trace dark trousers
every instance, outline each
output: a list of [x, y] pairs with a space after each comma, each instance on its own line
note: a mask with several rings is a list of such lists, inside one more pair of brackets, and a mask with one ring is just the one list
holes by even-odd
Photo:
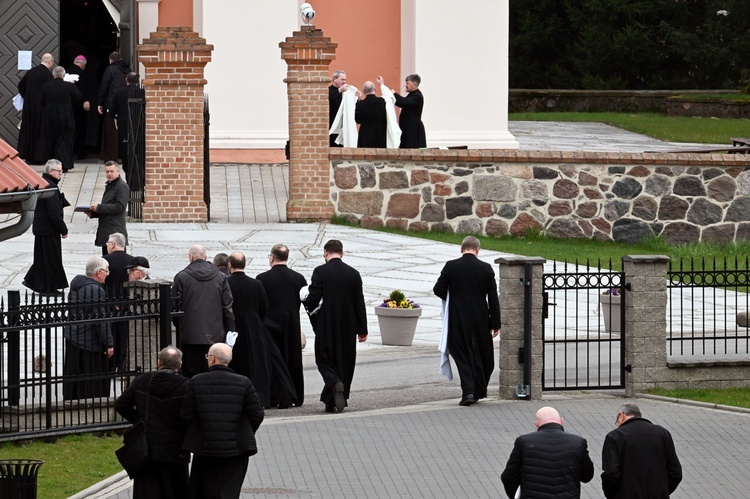
[[175, 463], [168, 463], [156, 462], [150, 461], [147, 468], [141, 475], [136, 477], [133, 483], [133, 499], [182, 499], [187, 496], [188, 486], [188, 464], [179, 462]]
[[249, 458], [240, 456], [223, 458], [194, 455], [189, 481], [188, 494], [188, 499], [236, 499], [240, 497], [242, 487], [249, 463]]
[[183, 353], [182, 375], [190, 379], [194, 375], [209, 371], [208, 370], [208, 362], [205, 356], [208, 352], [210, 345], [202, 345], [184, 344], [184, 342], [181, 346]]

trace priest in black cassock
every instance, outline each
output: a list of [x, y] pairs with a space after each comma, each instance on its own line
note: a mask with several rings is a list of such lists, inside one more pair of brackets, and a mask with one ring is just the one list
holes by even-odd
[[[399, 123], [402, 132], [401, 139], [400, 148], [426, 148], [426, 134], [424, 125], [421, 119], [424, 103], [423, 95], [419, 89], [421, 82], [421, 78], [416, 74], [410, 74], [405, 79], [405, 86], [407, 93], [406, 97], [394, 92], [395, 100], [395, 105], [401, 108]], [[378, 80], [382, 85], [382, 79]]]
[[44, 84], [41, 91], [40, 104], [43, 110], [43, 129], [49, 158], [55, 158], [62, 162], [63, 173], [73, 168], [73, 154], [75, 138], [75, 122], [73, 105], [82, 99], [82, 95], [74, 84], [64, 81], [65, 69], [58, 65], [52, 72], [54, 79]]
[[442, 271], [433, 291], [440, 298], [448, 301], [448, 344], [449, 354], [453, 357], [459, 373], [462, 391], [461, 406], [468, 406], [487, 396], [487, 388], [494, 366], [493, 340], [499, 333], [501, 324], [499, 303], [494, 271], [490, 265], [477, 259], [480, 243], [476, 237], [468, 236], [463, 240], [461, 248], [461, 258], [447, 262]]
[[360, 343], [366, 341], [368, 335], [366, 317], [366, 312], [361, 277], [358, 271], [343, 262], [343, 244], [338, 240], [329, 240], [324, 246], [325, 264], [317, 267], [313, 272], [308, 296], [304, 302], [305, 308], [309, 311], [315, 310], [322, 301], [322, 307], [315, 313], [316, 317], [313, 323], [315, 335], [315, 351], [316, 363], [325, 383], [320, 399], [325, 405], [325, 412], [342, 412], [346, 406], [355, 367], [357, 337]]
[[21, 79], [18, 85], [18, 92], [24, 100], [21, 126], [18, 141], [18, 152], [20, 157], [30, 163], [45, 163], [48, 159], [48, 149], [44, 142], [43, 131], [43, 114], [40, 102], [42, 85], [53, 79], [52, 72], [55, 62], [53, 55], [49, 53], [44, 53], [41, 58], [41, 64], [27, 71]]
[[[264, 321], [271, 338], [278, 348], [283, 362], [291, 378], [297, 396], [292, 401], [292, 405], [301, 406], [304, 401], [304, 378], [302, 358], [300, 312], [300, 300], [299, 293], [300, 289], [307, 285], [306, 278], [287, 266], [289, 251], [285, 245], [277, 244], [272, 247], [269, 257], [269, 262], [271, 269], [258, 275], [257, 279], [263, 283], [269, 303], [268, 313]], [[283, 392], [278, 377], [274, 376], [271, 383], [271, 403], [283, 404], [282, 396]]]
[[240, 252], [233, 252], [229, 257], [229, 267], [230, 275], [227, 279], [233, 298], [233, 309], [238, 336], [232, 350], [232, 360], [228, 366], [235, 372], [247, 376], [253, 383], [263, 408], [272, 408], [271, 393], [271, 379], [274, 374], [279, 377], [279, 382], [282, 388], [283, 400], [277, 404], [288, 406], [296, 395], [287, 371], [279, 368], [280, 356], [263, 322], [268, 312], [268, 300], [262, 283], [245, 274], [246, 257]]

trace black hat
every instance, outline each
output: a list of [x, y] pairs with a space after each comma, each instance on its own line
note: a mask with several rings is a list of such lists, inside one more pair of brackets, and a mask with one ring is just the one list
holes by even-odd
[[149, 262], [145, 257], [139, 256], [135, 256], [137, 257], [133, 257], [129, 264], [124, 267], [127, 269], [137, 267], [149, 268], [150, 270]]

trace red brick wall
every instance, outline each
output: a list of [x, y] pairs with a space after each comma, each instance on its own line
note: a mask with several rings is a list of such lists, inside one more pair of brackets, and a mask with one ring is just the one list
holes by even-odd
[[322, 31], [313, 27], [303, 27], [278, 45], [282, 48], [282, 58], [288, 63], [287, 82], [290, 145], [289, 198], [287, 205], [287, 219], [293, 221], [329, 219], [334, 213], [330, 195], [330, 172], [328, 126], [328, 106], [327, 87], [331, 83], [328, 68], [335, 55], [336, 44], [323, 35]]
[[206, 64], [210, 61], [213, 48], [188, 27], [160, 27], [138, 47], [139, 61], [145, 65], [144, 85], [146, 94], [146, 157], [145, 202], [143, 208], [143, 220], [155, 222], [207, 222], [207, 207], [203, 200], [203, 99], [205, 83], [204, 70]]

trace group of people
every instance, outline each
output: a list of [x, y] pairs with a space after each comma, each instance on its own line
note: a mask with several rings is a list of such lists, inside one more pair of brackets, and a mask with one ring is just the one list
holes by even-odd
[[[38, 200], [35, 210], [32, 231], [34, 235], [34, 252], [33, 263], [22, 281], [23, 285], [37, 293], [48, 296], [62, 296], [68, 283], [63, 264], [61, 240], [67, 238], [68, 229], [64, 219], [63, 208], [71, 206], [58, 186], [64, 170], [61, 161], [52, 158], [46, 162], [42, 177], [53, 187], [58, 187], [54, 195]], [[104, 166], [106, 178], [105, 189], [101, 202], [85, 208], [86, 216], [99, 220], [94, 245], [101, 247], [103, 256], [110, 254], [109, 238], [112, 233], [122, 234], [125, 243], [123, 247], [127, 245], [127, 229], [126, 225], [127, 209], [130, 196], [130, 189], [120, 174], [120, 167], [116, 161], [107, 161]]]
[[[641, 498], [667, 498], [676, 490], [682, 479], [682, 468], [676, 453], [672, 437], [668, 430], [643, 418], [640, 408], [635, 403], [626, 403], [619, 406], [615, 421], [616, 429], [609, 432], [605, 438], [602, 451], [602, 470], [601, 479], [604, 496], [610, 499]], [[517, 437], [501, 478], [506, 493], [510, 499], [523, 497], [541, 499], [577, 498], [581, 496], [581, 483], [588, 483], [594, 477], [594, 467], [589, 455], [586, 439], [564, 431], [562, 418], [557, 410], [552, 407], [543, 407], [537, 411], [534, 423], [538, 431]]]
[[[369, 148], [397, 147], [402, 148], [426, 148], [425, 129], [421, 119], [424, 102], [423, 96], [419, 88], [422, 79], [416, 74], [410, 74], [405, 79], [405, 97], [386, 86], [382, 76], [375, 78], [383, 97], [378, 97], [375, 92], [375, 84], [371, 81], [365, 81], [361, 92], [348, 85], [345, 71], [338, 70], [333, 73], [332, 82], [329, 88], [329, 124], [330, 130], [329, 143], [330, 147], [354, 146], [355, 127], [359, 125], [356, 141], [356, 147]], [[401, 109], [397, 125], [394, 105]]]
[[27, 71], [18, 83], [18, 91], [23, 100], [22, 117], [18, 142], [19, 156], [28, 162], [42, 164], [53, 158], [61, 162], [63, 173], [74, 168], [74, 154], [81, 160], [87, 156], [87, 130], [92, 101], [96, 103], [96, 109], [103, 120], [101, 139], [101, 159], [108, 161], [121, 159], [127, 169], [127, 151], [126, 147], [128, 111], [127, 107], [128, 85], [137, 85], [139, 78], [116, 51], [109, 55], [109, 65], [104, 71], [101, 82], [96, 89], [95, 77], [87, 71], [87, 58], [83, 55], [76, 56], [71, 67], [57, 66], [53, 55], [49, 53], [42, 54], [39, 65]]

